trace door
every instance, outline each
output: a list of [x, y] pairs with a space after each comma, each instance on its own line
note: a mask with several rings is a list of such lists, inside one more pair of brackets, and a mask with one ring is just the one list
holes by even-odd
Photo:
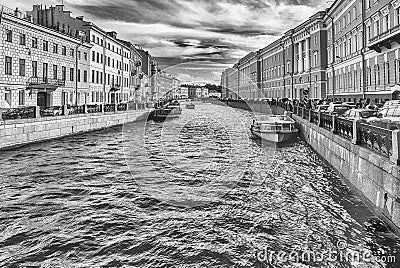
[[62, 92], [62, 101], [61, 103], [63, 106], [68, 104], [68, 92]]
[[48, 101], [47, 94], [46, 92], [45, 92], [38, 92], [37, 95], [37, 105], [41, 107], [46, 107], [48, 106], [47, 99]]

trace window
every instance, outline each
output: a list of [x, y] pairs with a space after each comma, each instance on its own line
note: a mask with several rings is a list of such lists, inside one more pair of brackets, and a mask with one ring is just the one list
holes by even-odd
[[380, 21], [379, 20], [375, 22], [375, 36], [379, 35], [380, 33]]
[[386, 79], [386, 83], [389, 84], [390, 84], [390, 66], [388, 62], [385, 63]]
[[71, 48], [70, 51], [70, 56], [73, 57], [74, 57], [74, 49]]
[[349, 54], [351, 54], [353, 52], [352, 47], [352, 42], [351, 37], [349, 40], [348, 38], [349, 45], [348, 50], [349, 48]]
[[6, 33], [6, 41], [8, 42], [12, 42], [12, 31], [11, 30], [7, 30]]
[[318, 43], [318, 36], [314, 36], [314, 44], [317, 45]]
[[95, 37], [96, 36], [92, 35], [92, 42], [95, 42]]
[[24, 34], [20, 34], [20, 45], [21, 45], [25, 46], [26, 44], [26, 35]]
[[44, 80], [48, 78], [48, 65], [47, 63], [43, 63], [43, 71], [42, 69], [43, 73], [43, 78]]
[[38, 39], [36, 37], [32, 37], [32, 48], [37, 48], [38, 46]]
[[12, 75], [12, 57], [10, 57], [6, 56], [5, 59], [5, 74], [8, 75]]
[[383, 32], [385, 32], [389, 30], [390, 28], [390, 21], [389, 14], [385, 16], [384, 15], [383, 24]]
[[88, 82], [88, 78], [87, 80], [88, 76], [87, 78], [88, 74], [86, 70], [84, 70], [83, 77], [83, 82], [86, 83]]
[[400, 25], [400, 7], [395, 10], [396, 18], [396, 25]]
[[85, 51], [84, 53], [84, 60], [87, 61], [88, 57], [88, 55]]
[[58, 45], [57, 44], [53, 44], [53, 53], [58, 54]]
[[79, 61], [81, 58], [81, 52], [79, 51], [76, 52], [79, 54], [77, 54]]
[[62, 80], [65, 81], [66, 81], [66, 67], [64, 66], [62, 66]]
[[57, 65], [53, 65], [53, 79], [58, 79], [58, 75], [57, 73], [58, 69], [57, 71]]
[[100, 61], [100, 55], [97, 51], [96, 56], [96, 62], [99, 63]]
[[371, 30], [371, 26], [368, 26], [367, 28], [368, 36], [367, 34], [369, 41], [371, 39], [372, 35]]
[[33, 77], [37, 77], [38, 75], [38, 66], [37, 61], [32, 61], [32, 75]]
[[70, 68], [70, 81], [74, 81], [74, 68]]
[[81, 70], [79, 68], [77, 71], [77, 82], [81, 82], [81, 77], [80, 79], [81, 74]]
[[99, 71], [96, 71], [96, 83], [99, 84]]
[[67, 50], [66, 46], [63, 46], [62, 49], [62, 55], [66, 56], [67, 52]]
[[25, 92], [24, 90], [20, 90], [19, 93], [19, 105], [25, 105]]
[[48, 51], [48, 41], [43, 41], [43, 49], [44, 51]]
[[25, 59], [19, 59], [19, 75], [21, 76], [25, 76], [25, 68], [26, 70], [25, 65]]
[[380, 72], [379, 65], [375, 65], [375, 81], [376, 85], [380, 85], [381, 81], [380, 80]]
[[92, 61], [95, 62], [95, 53], [96, 52], [92, 51]]
[[357, 6], [354, 6], [353, 9], [353, 20], [356, 20], [357, 16]]

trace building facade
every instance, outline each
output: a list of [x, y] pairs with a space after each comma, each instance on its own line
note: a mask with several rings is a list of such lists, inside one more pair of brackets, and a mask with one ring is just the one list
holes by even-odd
[[328, 96], [343, 101], [356, 101], [364, 99], [376, 102], [399, 98], [398, 85], [400, 81], [399, 58], [400, 15], [400, 1], [356, 0], [358, 1], [337, 1], [327, 10], [328, 46], [329, 57], [328, 82]]
[[[223, 88], [223, 97], [232, 98], [239, 97], [227, 93], [231, 91], [238, 93], [242, 90], [243, 98], [256, 98], [257, 94], [248, 94], [249, 86], [257, 84], [262, 96], [266, 98], [314, 99], [328, 98], [342, 101], [357, 102], [362, 99], [379, 102], [391, 99], [399, 99], [400, 67], [399, 61], [400, 35], [400, 0], [337, 0], [325, 11], [318, 12], [298, 26], [288, 31], [280, 38], [257, 52], [250, 53], [241, 59], [231, 68], [224, 71], [221, 78], [221, 84]], [[235, 71], [240, 73], [235, 75]]]
[[3, 7], [0, 26], [1, 35], [0, 42], [1, 49], [0, 63], [3, 68], [0, 77], [0, 107], [9, 108], [27, 106], [52, 106], [71, 105], [84, 103], [86, 93], [89, 89], [89, 78], [90, 62], [88, 56], [91, 49], [91, 45], [78, 37], [64, 34], [48, 28], [32, 23], [30, 17], [16, 11]]
[[221, 85], [223, 89], [222, 95], [227, 98], [257, 99], [262, 98], [292, 98], [297, 99], [306, 97], [311, 98], [322, 98], [326, 96], [327, 87], [326, 80], [327, 59], [326, 42], [325, 12], [319, 12], [297, 27], [286, 32], [282, 37], [258, 51], [250, 53], [241, 59], [231, 68], [224, 71], [221, 77]]

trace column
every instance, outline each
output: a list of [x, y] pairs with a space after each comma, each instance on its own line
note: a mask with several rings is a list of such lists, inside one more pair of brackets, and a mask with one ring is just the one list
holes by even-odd
[[305, 70], [309, 70], [310, 68], [310, 50], [309, 52], [310, 48], [310, 38], [306, 38], [305, 43]]
[[303, 53], [303, 45], [301, 40], [298, 45], [299, 49], [299, 70], [297, 71], [302, 72], [304, 71], [303, 60], [302, 61]]

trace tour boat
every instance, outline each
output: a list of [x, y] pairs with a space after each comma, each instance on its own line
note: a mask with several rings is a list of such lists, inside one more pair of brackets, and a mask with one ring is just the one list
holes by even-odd
[[191, 103], [190, 104], [186, 104], [186, 109], [195, 109], [195, 104]]
[[262, 139], [273, 142], [278, 143], [289, 141], [295, 138], [298, 134], [298, 130], [295, 125], [295, 121], [289, 117], [285, 114], [286, 115], [264, 115], [256, 120], [254, 120], [251, 129], [252, 134]]

